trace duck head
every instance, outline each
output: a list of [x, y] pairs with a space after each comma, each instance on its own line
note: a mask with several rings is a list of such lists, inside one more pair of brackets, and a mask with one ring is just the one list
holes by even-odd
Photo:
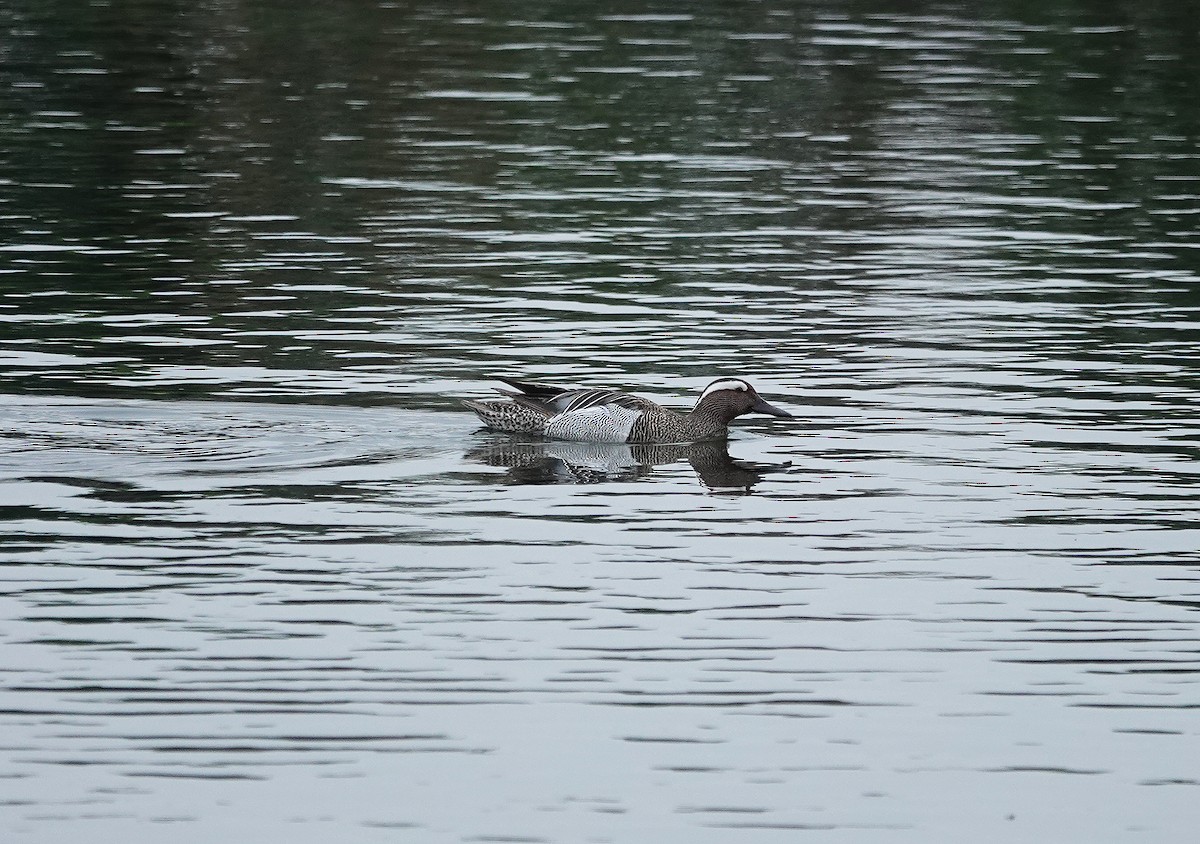
[[708, 412], [725, 422], [746, 414], [759, 413], [785, 418], [793, 418], [793, 414], [771, 405], [761, 397], [750, 383], [740, 378], [721, 378], [710, 383], [703, 391], [693, 412]]

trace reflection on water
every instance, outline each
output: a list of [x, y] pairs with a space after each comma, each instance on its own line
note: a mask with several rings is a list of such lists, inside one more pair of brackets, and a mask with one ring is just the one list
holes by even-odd
[[769, 470], [782, 471], [791, 465], [790, 461], [773, 466], [736, 461], [730, 457], [726, 442], [704, 442], [685, 444], [612, 444], [523, 439], [501, 435], [489, 435], [489, 441], [470, 450], [467, 457], [490, 465], [508, 467], [507, 477], [514, 483], [533, 484], [558, 483], [597, 483], [609, 481], [635, 481], [649, 477], [657, 465], [667, 465], [686, 460], [704, 486], [712, 490], [750, 492]]
[[[461, 0], [433, 3], [49, 2], [0, 7], [0, 695], [0, 840], [54, 844], [71, 838], [395, 841], [768, 841], [811, 829], [847, 841], [1184, 841], [1195, 835], [1199, 696], [1199, 213], [1196, 4], [1115, 2], [694, 4], [665, 10]], [[457, 403], [497, 373], [591, 385], [619, 383], [670, 406], [688, 403], [715, 374], [740, 374], [803, 418], [785, 427], [749, 417], [726, 447], [598, 447], [484, 436]]]

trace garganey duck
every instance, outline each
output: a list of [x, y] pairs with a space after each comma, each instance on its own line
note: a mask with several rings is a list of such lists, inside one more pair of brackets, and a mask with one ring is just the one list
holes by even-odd
[[702, 392], [694, 408], [688, 413], [675, 412], [639, 396], [607, 389], [565, 388], [502, 378], [514, 391], [498, 389], [509, 400], [493, 401], [464, 401], [490, 429], [507, 432], [538, 435], [554, 439], [591, 442], [626, 443], [680, 443], [727, 439], [729, 422], [742, 415], [756, 412], [791, 419], [791, 414], [766, 402], [748, 382], [739, 378], [721, 378], [710, 383]]

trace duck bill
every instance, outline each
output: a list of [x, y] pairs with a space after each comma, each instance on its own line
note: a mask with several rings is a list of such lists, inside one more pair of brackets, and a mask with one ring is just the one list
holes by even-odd
[[775, 416], [785, 418], [794, 418], [794, 415], [770, 404], [760, 397], [751, 408], [751, 412]]

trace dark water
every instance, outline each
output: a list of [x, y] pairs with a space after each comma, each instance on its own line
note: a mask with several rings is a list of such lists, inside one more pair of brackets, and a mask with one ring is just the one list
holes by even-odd
[[[0, 840], [785, 842], [811, 832], [826, 841], [1185, 841], [1200, 819], [1200, 509], [1196, 495], [1200, 432], [1200, 110], [1200, 13], [1192, 4], [1047, 2], [734, 4], [78, 2], [18, 2], [0, 12]], [[681, 407], [714, 376], [741, 374], [800, 419], [745, 419], [727, 448], [636, 448], [518, 442], [480, 432], [457, 398], [483, 395], [497, 374], [628, 388]]]

